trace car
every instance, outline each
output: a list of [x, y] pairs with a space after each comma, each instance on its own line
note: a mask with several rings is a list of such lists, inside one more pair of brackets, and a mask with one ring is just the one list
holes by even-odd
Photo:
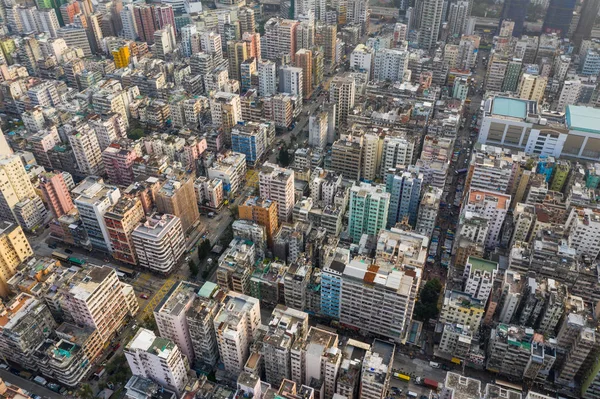
[[69, 254], [73, 254], [73, 251], [69, 249], [65, 249], [65, 253]]
[[45, 229], [47, 229], [51, 226], [48, 224], [47, 224], [45, 225]]
[[150, 297], [146, 294], [142, 294], [141, 293], [140, 298], [144, 299], [148, 299]]
[[49, 244], [48, 247], [52, 249], [56, 249], [57, 248], [57, 244]]

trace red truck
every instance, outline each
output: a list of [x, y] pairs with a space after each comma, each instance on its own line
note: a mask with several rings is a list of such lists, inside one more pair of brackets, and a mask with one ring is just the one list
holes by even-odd
[[426, 378], [424, 378], [423, 381], [423, 385], [428, 387], [434, 390], [437, 390], [441, 388], [441, 384], [436, 381], [432, 379]]

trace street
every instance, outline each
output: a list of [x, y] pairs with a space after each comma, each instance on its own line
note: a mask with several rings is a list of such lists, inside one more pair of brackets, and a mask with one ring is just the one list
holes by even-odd
[[17, 386], [27, 391], [36, 395], [42, 396], [43, 398], [58, 399], [64, 398], [63, 396], [40, 385], [34, 382], [13, 374], [6, 370], [0, 369], [0, 377], [5, 381], [9, 383]]

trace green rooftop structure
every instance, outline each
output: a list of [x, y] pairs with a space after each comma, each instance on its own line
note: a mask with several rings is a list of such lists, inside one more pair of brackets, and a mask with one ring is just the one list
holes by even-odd
[[522, 119], [526, 117], [527, 113], [527, 100], [523, 100], [519, 99], [503, 97], [496, 97], [493, 103], [492, 114]]
[[565, 120], [567, 127], [571, 130], [575, 130], [583, 132], [594, 133], [600, 134], [600, 112], [597, 108], [581, 106], [569, 105], [568, 104], [566, 112]]

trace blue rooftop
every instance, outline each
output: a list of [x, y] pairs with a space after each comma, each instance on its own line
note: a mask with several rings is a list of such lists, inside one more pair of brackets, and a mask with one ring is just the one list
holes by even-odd
[[524, 119], [527, 115], [527, 101], [519, 99], [503, 97], [496, 97], [493, 102], [492, 114], [516, 118]]
[[582, 106], [568, 105], [566, 112], [566, 124], [569, 129], [580, 131], [600, 134], [600, 110], [595, 108]]

